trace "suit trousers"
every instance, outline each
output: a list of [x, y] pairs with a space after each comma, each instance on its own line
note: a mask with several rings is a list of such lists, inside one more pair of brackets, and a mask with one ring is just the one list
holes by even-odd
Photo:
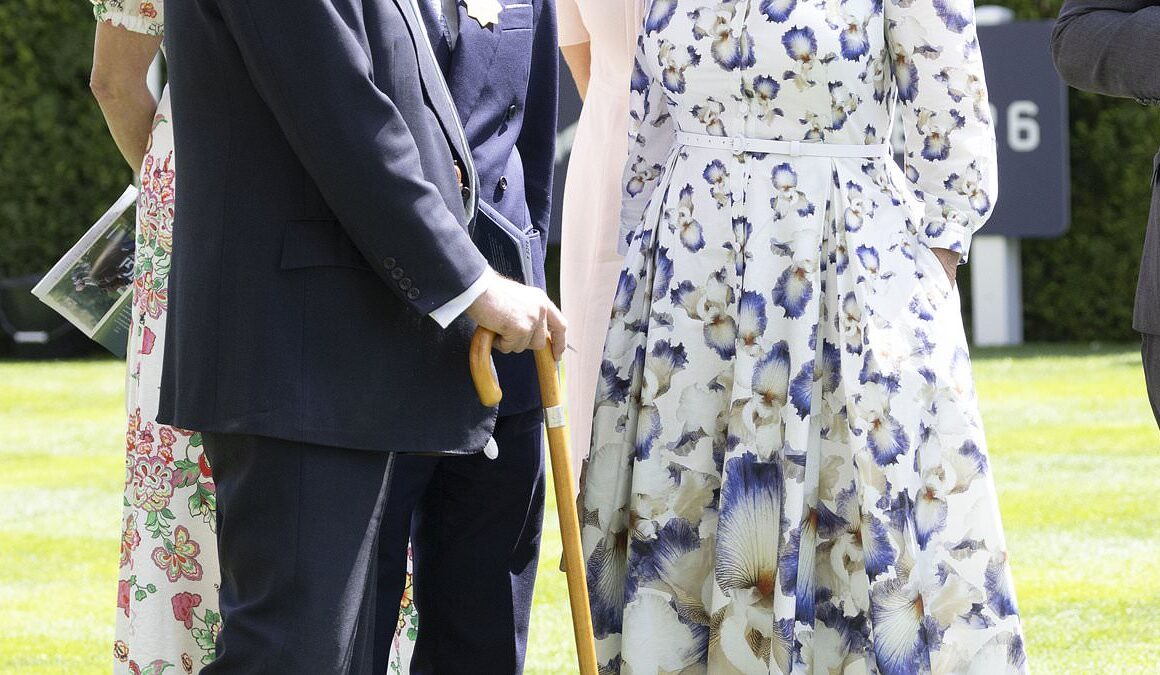
[[249, 435], [205, 434], [205, 451], [212, 465], [217, 497], [218, 538], [222, 580], [219, 596], [224, 623], [217, 640], [218, 658], [202, 671], [207, 675], [268, 673], [272, 675], [371, 675], [375, 634], [394, 626], [375, 627], [377, 550], [381, 517], [389, 495], [392, 470], [397, 460], [395, 454], [328, 447]]
[[395, 627], [404, 583], [408, 538], [413, 550], [413, 598], [419, 615], [419, 629], [411, 664], [411, 674], [466, 675], [511, 675], [522, 672], [538, 561], [545, 495], [543, 448], [542, 410], [499, 417], [494, 435], [500, 454], [494, 461], [481, 453], [464, 456], [399, 455], [383, 521], [379, 552], [379, 601], [374, 673], [385, 673], [390, 652]]
[[1145, 377], [1149, 399], [1158, 425], [1160, 425], [1160, 335], [1145, 333], [1141, 335], [1143, 339], [1142, 354]]

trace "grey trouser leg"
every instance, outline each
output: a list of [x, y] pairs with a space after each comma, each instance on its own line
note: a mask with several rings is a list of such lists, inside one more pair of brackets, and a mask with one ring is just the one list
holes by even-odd
[[1149, 399], [1158, 425], [1160, 425], [1160, 335], [1148, 334], [1143, 334], [1143, 345], [1142, 349], [1143, 363]]

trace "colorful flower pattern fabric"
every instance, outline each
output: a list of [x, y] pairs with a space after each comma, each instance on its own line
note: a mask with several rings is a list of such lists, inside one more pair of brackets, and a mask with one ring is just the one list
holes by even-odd
[[[216, 495], [210, 467], [202, 449], [201, 435], [156, 423], [165, 332], [176, 181], [169, 95], [166, 89], [159, 104], [140, 177], [141, 185], [138, 201], [133, 315], [128, 354], [128, 411], [126, 470], [114, 652], [114, 672], [136, 675], [172, 672], [197, 673], [212, 660], [222, 619], [217, 600], [220, 573], [218, 568], [215, 529]], [[163, 0], [92, 0], [95, 18], [147, 35], [164, 36]], [[408, 559], [407, 581], [391, 658], [391, 673], [407, 672], [417, 634], [418, 614], [411, 600], [411, 571]]]
[[[594, 436], [581, 496], [588, 578], [602, 673], [823, 673], [827, 674], [1022, 673], [1028, 667], [956, 292], [931, 248], [948, 248], [967, 255], [971, 235], [989, 216], [996, 192], [994, 135], [970, 1], [959, 0], [652, 0], [644, 22], [633, 81], [633, 131], [621, 223], [628, 252], [613, 309], [594, 414]], [[675, 132], [850, 145], [886, 143], [896, 107], [900, 106], [906, 139], [904, 170], [887, 157], [861, 159], [757, 154], [678, 145]]]
[[[212, 660], [222, 620], [217, 601], [219, 574], [216, 553], [216, 495], [210, 467], [203, 453], [200, 435], [156, 422], [164, 345], [176, 181], [169, 97], [166, 90], [158, 106], [144, 162], [140, 170], [141, 187], [138, 199], [132, 321], [128, 354], [126, 464], [114, 653], [114, 673], [195, 673]], [[95, 17], [136, 32], [159, 36], [164, 34], [163, 3], [159, 0], [93, 0]]]

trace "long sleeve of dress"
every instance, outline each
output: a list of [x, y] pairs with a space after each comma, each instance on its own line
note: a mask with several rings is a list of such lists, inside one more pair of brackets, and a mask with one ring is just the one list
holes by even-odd
[[164, 36], [164, 17], [163, 0], [92, 0], [95, 18], [100, 22], [108, 22], [134, 32], [158, 36]]
[[558, 0], [556, 4], [557, 12], [559, 46], [563, 47], [582, 44], [590, 41], [590, 35], [583, 21], [578, 5], [578, 0]]
[[1143, 103], [1160, 103], [1160, 70], [1157, 66], [1156, 46], [1160, 43], [1160, 0], [1068, 0], [1064, 4], [1053, 35], [1052, 46], [1055, 63], [1062, 77], [1070, 84], [1082, 89], [1115, 96], [1134, 98]]
[[916, 196], [926, 205], [918, 236], [928, 247], [955, 250], [966, 260], [972, 235], [981, 228], [992, 211], [997, 194], [997, 184], [995, 136], [971, 0], [885, 0], [887, 39], [905, 135], [905, 173]]
[[632, 235], [641, 221], [656, 188], [665, 172], [664, 164], [675, 142], [672, 118], [668, 111], [663, 84], [649, 74], [644, 47], [645, 36], [638, 38], [638, 45], [631, 79], [629, 137], [629, 151], [623, 176], [623, 187], [618, 250], [622, 255], [627, 252]]

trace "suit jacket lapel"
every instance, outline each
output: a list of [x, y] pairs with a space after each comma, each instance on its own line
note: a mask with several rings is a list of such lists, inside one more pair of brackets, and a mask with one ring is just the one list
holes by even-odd
[[462, 2], [458, 4], [460, 37], [452, 54], [449, 85], [461, 119], [468, 120], [484, 89], [482, 85], [493, 66], [501, 37], [501, 28], [497, 23], [484, 28], [476, 19], [469, 16]]
[[393, 0], [402, 13], [416, 51], [422, 84], [429, 100], [445, 132], [460, 158], [470, 158], [470, 149], [463, 146], [464, 133], [461, 128], [453, 102], [440, 83], [443, 77], [441, 70], [427, 46], [429, 38], [422, 18], [415, 11], [414, 0]]

